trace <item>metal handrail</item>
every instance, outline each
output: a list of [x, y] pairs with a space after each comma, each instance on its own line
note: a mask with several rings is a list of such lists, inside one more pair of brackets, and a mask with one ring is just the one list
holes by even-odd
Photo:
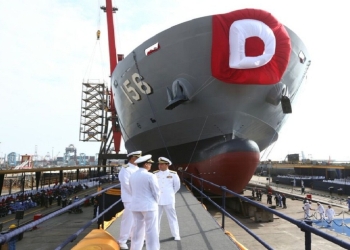
[[[77, 206], [82, 204], [87, 200], [98, 195], [103, 194], [110, 189], [120, 187], [120, 184], [116, 184], [90, 195], [85, 197], [80, 200], [75, 202], [48, 215], [32, 222], [24, 225], [5, 234], [0, 235], [0, 245], [8, 241], [13, 237], [33, 228], [47, 220], [48, 220], [65, 212]], [[102, 216], [116, 205], [120, 200], [118, 200], [118, 201], [103, 212], [96, 218], [88, 223], [92, 223]], [[76, 233], [69, 237], [75, 236], [75, 238], [84, 230], [86, 229], [84, 225], [77, 233]]]
[[75, 233], [70, 236], [62, 243], [56, 248], [54, 249], [56, 250], [60, 250], [62, 249], [71, 242], [75, 240], [80, 233], [81, 233], [91, 225], [95, 222], [101, 217], [102, 217], [110, 210], [120, 202], [121, 202], [121, 198], [115, 202], [93, 219], [88, 222], [81, 228]]
[[[261, 239], [248, 228], [241, 223], [226, 211], [225, 205], [225, 200], [226, 194], [230, 194], [237, 197], [246, 202], [271, 213], [283, 219], [284, 219], [300, 228], [305, 234], [305, 249], [311, 249], [311, 233], [319, 236], [325, 239], [346, 249], [350, 249], [350, 243], [346, 242], [326, 233], [315, 228], [311, 226], [312, 221], [309, 220], [299, 221], [267, 207], [250, 199], [243, 196], [230, 190], [223, 186], [220, 186], [197, 176], [181, 170], [178, 171], [182, 173], [182, 180], [189, 185], [191, 190], [194, 189], [201, 194], [201, 199], [205, 198], [218, 208], [222, 214], [222, 227], [224, 230], [224, 219], [225, 215], [234, 221], [247, 232], [258, 241], [268, 249], [274, 249]], [[222, 205], [220, 206], [204, 193], [202, 192], [203, 188], [203, 183], [205, 183], [218, 188], [222, 189]], [[193, 177], [201, 182], [201, 187], [196, 187], [193, 183]], [[188, 178], [183, 178], [185, 174]]]
[[[225, 216], [229, 217], [232, 220], [253, 237], [267, 249], [274, 249], [263, 240], [248, 228], [226, 211], [226, 201], [227, 193], [237, 197], [246, 202], [271, 213], [283, 219], [284, 219], [300, 228], [305, 234], [305, 249], [311, 249], [311, 233], [315, 234], [325, 239], [346, 249], [350, 249], [350, 244], [344, 241], [323, 232], [311, 226], [312, 221], [308, 220], [303, 221], [299, 221], [274, 210], [232, 191], [227, 189], [225, 186], [220, 186], [190, 173], [179, 170], [182, 174], [182, 180], [189, 185], [191, 190], [195, 189], [201, 196], [200, 198], [202, 203], [204, 198], [213, 204], [218, 209], [219, 209], [222, 215], [222, 229], [225, 229]], [[70, 209], [85, 202], [85, 200], [89, 199], [94, 196], [105, 193], [107, 191], [112, 188], [120, 187], [120, 183], [109, 187], [86, 197], [72, 204], [38, 220], [34, 221], [3, 235], [0, 235], [0, 244], [7, 242], [11, 238], [24, 232], [40, 224], [45, 221], [65, 212]], [[95, 218], [90, 221], [76, 232], [70, 236], [59, 246], [55, 249], [61, 249], [70, 242], [77, 238], [77, 236], [81, 233], [93, 223], [101, 217], [121, 201], [120, 199], [110, 206]], [[206, 183], [222, 190], [222, 206], [219, 205], [203, 192], [203, 184]], [[200, 183], [200, 187], [196, 187], [193, 183], [193, 178], [197, 179]], [[184, 175], [189, 176], [184, 179]]]

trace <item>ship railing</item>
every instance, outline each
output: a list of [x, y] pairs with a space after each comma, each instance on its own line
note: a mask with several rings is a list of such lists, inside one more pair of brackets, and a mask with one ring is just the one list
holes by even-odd
[[[237, 197], [242, 200], [256, 207], [273, 214], [291, 223], [300, 228], [305, 234], [305, 249], [311, 249], [311, 234], [317, 235], [333, 243], [346, 249], [350, 249], [350, 243], [344, 241], [326, 233], [312, 226], [312, 221], [307, 219], [303, 220], [297, 220], [268, 207], [265, 206], [246, 197], [232, 191], [223, 186], [218, 185], [197, 176], [181, 170], [178, 170], [181, 174], [182, 179], [189, 187], [191, 191], [196, 190], [200, 195], [200, 200], [202, 204], [204, 199], [205, 199], [213, 205], [220, 211], [222, 215], [222, 219], [221, 228], [225, 231], [225, 217], [228, 217], [243, 229], [267, 249], [275, 249], [269, 245], [262, 239], [247, 227], [229, 213], [226, 210], [226, 198], [231, 196]], [[209, 196], [204, 193], [204, 184], [212, 186], [221, 190], [222, 192], [222, 201], [221, 205], [212, 200]], [[196, 179], [196, 184], [200, 183], [200, 186], [194, 184], [194, 179]]]
[[[333, 203], [346, 204], [347, 204], [347, 197], [348, 197], [345, 193], [345, 191], [341, 188], [335, 191], [338, 191], [338, 196], [330, 195], [320, 192], [320, 190], [316, 190], [311, 188], [306, 191], [305, 189], [305, 194], [317, 195], [326, 198], [324, 199], [328, 199], [327, 202], [331, 204]], [[292, 182], [291, 181], [291, 185], [285, 184], [277, 184], [273, 182], [270, 182], [269, 186], [271, 187], [275, 187], [277, 191], [279, 189], [283, 189], [293, 194], [293, 191], [301, 191], [300, 187], [293, 186]], [[257, 181], [251, 180], [251, 182], [261, 186], [262, 185], [267, 185], [268, 181]], [[329, 187], [333, 189], [335, 188], [333, 187]], [[350, 185], [350, 181], [348, 180], [349, 181], [349, 185]], [[278, 179], [282, 179], [284, 178], [280, 178]], [[341, 193], [339, 193], [341, 189]], [[342, 184], [345, 185], [345, 183]]]
[[[36, 228], [40, 224], [50, 219], [66, 212], [72, 209], [78, 205], [83, 205], [87, 199], [88, 201], [93, 197], [100, 195], [102, 195], [104, 201], [104, 193], [113, 188], [120, 188], [120, 184], [116, 184], [105, 188], [95, 193], [85, 197], [67, 206], [45, 216], [39, 219], [26, 224], [5, 234], [0, 234], [0, 246], [6, 242], [7, 242], [13, 237], [18, 236], [29, 230]], [[89, 221], [81, 228], [75, 233], [71, 235], [62, 243], [54, 250], [58, 250], [62, 249], [71, 242], [72, 242], [86, 229], [90, 227], [93, 223], [97, 222], [101, 217], [104, 222], [104, 215], [116, 206], [122, 200], [118, 198], [118, 200], [107, 208], [103, 207], [103, 212], [99, 213], [95, 218]], [[103, 222], [101, 226], [103, 229]]]

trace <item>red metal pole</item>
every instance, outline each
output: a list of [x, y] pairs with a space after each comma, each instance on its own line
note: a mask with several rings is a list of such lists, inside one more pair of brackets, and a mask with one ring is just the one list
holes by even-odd
[[110, 66], [110, 73], [112, 76], [113, 71], [115, 68], [117, 64], [116, 55], [115, 37], [114, 32], [113, 13], [112, 0], [106, 0], [106, 8], [107, 20], [108, 36], [109, 46]]
[[[110, 75], [112, 75], [113, 71], [117, 65], [117, 61], [116, 57], [117, 55], [115, 43], [114, 27], [113, 20], [113, 13], [112, 0], [106, 0], [106, 9], [107, 19], [108, 37], [109, 45], [110, 67]], [[121, 137], [121, 132], [117, 129], [116, 124], [117, 120], [117, 116], [114, 104], [113, 94], [112, 92], [112, 88], [110, 88], [110, 108], [112, 115], [112, 128], [113, 134], [114, 146], [116, 153], [118, 153], [120, 149]]]

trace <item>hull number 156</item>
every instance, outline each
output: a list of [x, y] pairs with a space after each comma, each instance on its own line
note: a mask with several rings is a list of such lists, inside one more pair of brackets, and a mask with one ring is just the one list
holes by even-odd
[[[149, 84], [144, 81], [141, 81], [141, 78], [139, 74], [138, 73], [134, 73], [131, 77], [132, 77], [132, 81], [131, 83], [128, 79], [124, 81], [123, 86], [121, 86], [122, 91], [123, 91], [127, 98], [132, 104], [133, 102], [131, 99], [131, 98], [136, 101], [138, 101], [142, 98], [141, 97], [139, 93], [140, 92], [148, 95], [152, 93], [152, 89]], [[136, 85], [136, 88], [133, 86]]]

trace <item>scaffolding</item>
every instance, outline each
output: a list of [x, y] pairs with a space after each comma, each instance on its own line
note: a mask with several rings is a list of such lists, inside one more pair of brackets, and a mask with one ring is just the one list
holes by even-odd
[[104, 140], [106, 135], [103, 134], [103, 123], [105, 118], [108, 107], [107, 99], [105, 93], [106, 91], [104, 83], [92, 83], [89, 81], [82, 84], [82, 94], [81, 109], [80, 132], [80, 141], [96, 141], [100, 142]]

